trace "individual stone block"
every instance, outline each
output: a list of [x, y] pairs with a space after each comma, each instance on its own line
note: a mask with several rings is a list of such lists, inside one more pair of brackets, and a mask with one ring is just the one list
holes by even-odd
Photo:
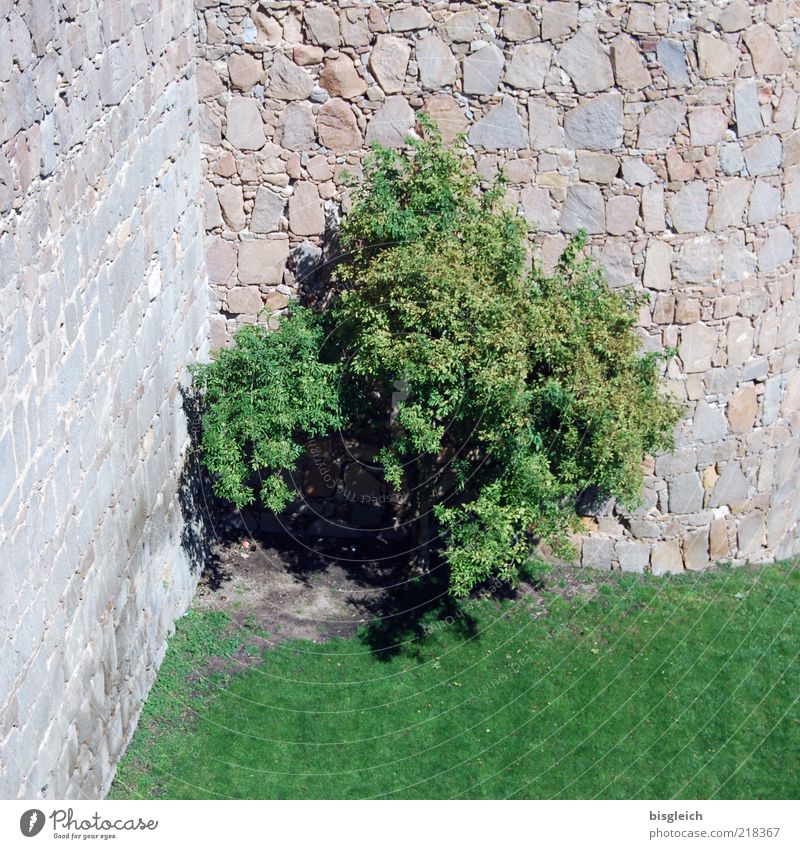
[[393, 95], [385, 100], [383, 104], [374, 114], [368, 125], [366, 133], [366, 143], [377, 142], [387, 147], [399, 148], [404, 146], [406, 138], [411, 134], [415, 123], [415, 114], [405, 98], [400, 95]]
[[640, 204], [638, 198], [628, 195], [619, 195], [609, 199], [606, 205], [606, 229], [609, 234], [619, 236], [623, 235], [631, 231], [634, 227], [638, 217]]
[[698, 67], [701, 76], [706, 79], [717, 79], [734, 74], [741, 55], [739, 49], [717, 37], [705, 32], [700, 32], [697, 37], [697, 45]]
[[312, 149], [316, 141], [315, 136], [314, 121], [311, 104], [304, 102], [295, 102], [287, 105], [279, 115], [277, 127], [277, 141], [283, 148], [295, 151]]
[[731, 3], [725, 6], [720, 10], [719, 19], [719, 25], [724, 32], [734, 32], [743, 30], [752, 23], [752, 18], [749, 0], [734, 0]]
[[691, 84], [686, 62], [685, 48], [682, 42], [677, 40], [663, 38], [658, 41], [657, 48], [657, 58], [668, 78], [670, 85], [675, 88], [686, 87]]
[[253, 240], [241, 242], [239, 248], [239, 281], [244, 285], [276, 285], [281, 282], [285, 265], [289, 255], [289, 243], [287, 239], [271, 239], [267, 240]]
[[739, 519], [737, 532], [739, 555], [742, 557], [756, 553], [764, 544], [764, 536], [766, 527], [763, 513], [757, 512]]
[[195, 70], [195, 75], [198, 100], [203, 101], [203, 100], [215, 97], [224, 91], [225, 87], [212, 65], [208, 61], [202, 60], [198, 60]]
[[523, 215], [527, 223], [534, 229], [538, 231], [551, 233], [557, 231], [557, 223], [549, 192], [545, 189], [533, 187], [526, 187], [520, 193], [520, 202], [522, 206]]
[[582, 549], [582, 556], [581, 563], [585, 567], [607, 570], [611, 570], [614, 553], [614, 544], [612, 539], [596, 536], [583, 538]]
[[314, 43], [328, 47], [337, 47], [341, 42], [339, 22], [339, 17], [333, 9], [323, 5], [314, 7], [306, 5], [303, 11], [303, 19], [307, 29]]
[[621, 33], [611, 42], [611, 62], [617, 86], [626, 90], [635, 91], [644, 88], [650, 84], [652, 80], [649, 72], [643, 63], [641, 54], [630, 37]]
[[369, 66], [378, 83], [386, 94], [391, 94], [402, 91], [404, 83], [411, 52], [411, 48], [406, 41], [395, 36], [389, 35], [380, 35], [370, 54]]
[[275, 53], [269, 75], [269, 84], [268, 89], [271, 96], [283, 100], [304, 100], [308, 98], [314, 87], [314, 81], [307, 71], [300, 67], [280, 53]]
[[553, 40], [566, 36], [577, 28], [578, 18], [578, 2], [560, 2], [548, 2], [542, 5], [541, 13], [542, 17], [541, 36], [543, 40]]
[[632, 157], [626, 157], [622, 163], [622, 174], [625, 181], [628, 185], [634, 185], [647, 186], [659, 179], [657, 174], [646, 164], [641, 159]]
[[720, 474], [713, 489], [708, 507], [712, 508], [739, 503], [746, 500], [749, 492], [749, 483], [744, 475], [738, 462], [731, 460], [726, 463]]
[[781, 75], [785, 73], [787, 68], [787, 62], [774, 31], [768, 24], [759, 24], [749, 28], [744, 32], [743, 39], [750, 53], [756, 73], [761, 76], [768, 75]]
[[246, 220], [243, 204], [243, 196], [241, 187], [231, 183], [227, 183], [219, 189], [218, 195], [219, 203], [225, 221], [231, 230], [238, 231], [244, 228]]
[[731, 398], [728, 403], [727, 415], [731, 433], [742, 433], [749, 432], [754, 424], [758, 408], [756, 390], [754, 385], [748, 385], [740, 388]]
[[320, 139], [323, 145], [334, 152], [349, 152], [359, 149], [362, 144], [362, 137], [352, 108], [345, 100], [338, 98], [332, 98], [321, 105], [317, 117], [317, 126]]
[[505, 62], [504, 55], [495, 44], [487, 44], [463, 59], [463, 90], [465, 94], [476, 94], [491, 95], [497, 90]]
[[541, 44], [526, 44], [516, 46], [503, 79], [505, 83], [513, 87], [523, 89], [542, 89], [552, 61], [552, 49], [549, 45]]
[[217, 237], [212, 237], [206, 242], [205, 259], [209, 282], [222, 285], [228, 281], [236, 268], [237, 258], [236, 246], [228, 241]]
[[282, 195], [264, 186], [259, 186], [257, 190], [249, 228], [253, 233], [271, 233], [277, 231], [285, 208], [286, 202]]
[[460, 43], [468, 43], [472, 40], [479, 22], [479, 12], [475, 9], [466, 9], [452, 14], [446, 21], [445, 26], [446, 34], [451, 42]]
[[527, 136], [521, 124], [514, 99], [506, 96], [501, 103], [492, 109], [470, 129], [468, 137], [470, 143], [487, 150], [521, 149], [527, 147]]
[[663, 232], [666, 228], [665, 217], [665, 198], [663, 186], [659, 184], [655, 184], [645, 188], [642, 193], [642, 215], [645, 231], [649, 233]]
[[507, 41], [514, 42], [526, 41], [539, 36], [539, 26], [537, 20], [526, 8], [512, 7], [505, 10], [502, 19], [502, 28], [503, 36]]
[[610, 150], [621, 145], [623, 138], [623, 97], [617, 92], [611, 92], [583, 101], [564, 115], [564, 129], [566, 145], [570, 147], [591, 150]]
[[683, 562], [678, 540], [673, 539], [657, 543], [652, 550], [651, 561], [651, 570], [653, 575], [662, 575], [672, 573], [678, 574], [684, 572]]
[[528, 113], [530, 145], [533, 150], [545, 150], [549, 148], [559, 148], [564, 146], [564, 132], [558, 122], [558, 111], [547, 103], [543, 98], [531, 98], [528, 102]]
[[298, 235], [314, 235], [322, 233], [325, 227], [324, 211], [317, 186], [313, 182], [304, 181], [295, 183], [293, 193], [289, 200], [289, 223], [291, 231]]
[[701, 399], [697, 405], [693, 419], [692, 439], [703, 443], [715, 443], [721, 441], [727, 434], [727, 421], [721, 412], [708, 404], [705, 400]]
[[363, 8], [345, 8], [339, 20], [341, 37], [344, 44], [353, 47], [365, 47], [371, 43], [371, 34], [368, 22], [368, 10]]
[[750, 193], [750, 184], [748, 180], [735, 178], [722, 184], [708, 220], [708, 228], [713, 231], [718, 232], [728, 227], [741, 225]]
[[779, 138], [773, 135], [764, 137], [745, 150], [744, 157], [748, 172], [751, 176], [760, 176], [777, 170], [781, 165], [782, 146]]
[[612, 287], [632, 286], [635, 282], [636, 275], [634, 269], [630, 241], [626, 238], [606, 238], [600, 257], [600, 262], [603, 268], [607, 282]]
[[708, 193], [705, 184], [701, 181], [695, 181], [687, 184], [669, 198], [667, 204], [674, 229], [679, 233], [692, 233], [701, 232], [705, 227], [708, 216]]
[[343, 54], [326, 60], [320, 73], [319, 84], [333, 97], [339, 97], [350, 100], [362, 95], [368, 88], [365, 80], [358, 73], [351, 59]]
[[689, 113], [689, 120], [691, 144], [695, 146], [702, 146], [713, 145], [721, 140], [727, 128], [727, 119], [720, 106], [702, 106], [693, 108]]
[[640, 574], [644, 572], [650, 561], [650, 546], [643, 542], [625, 541], [618, 541], [616, 544], [616, 552], [621, 571], [636, 573]]
[[265, 144], [266, 138], [264, 133], [262, 116], [257, 101], [252, 98], [236, 96], [231, 98], [226, 107], [226, 124], [225, 137], [235, 147], [241, 150], [258, 150]]
[[772, 229], [757, 253], [758, 266], [761, 273], [771, 273], [790, 260], [794, 253], [794, 240], [790, 231], [782, 225]]
[[711, 366], [712, 360], [716, 352], [718, 343], [718, 334], [716, 330], [699, 323], [683, 327], [680, 332], [679, 355], [683, 364], [683, 370], [688, 373], [706, 372]]
[[783, 165], [785, 169], [791, 168], [793, 166], [800, 164], [800, 129], [798, 129], [788, 135], [785, 139], [783, 145]]
[[591, 235], [605, 232], [605, 206], [601, 190], [595, 186], [577, 184], [569, 188], [560, 218], [560, 228], [567, 233], [576, 233], [581, 229], [585, 229]]
[[565, 43], [558, 53], [556, 61], [570, 78], [579, 94], [603, 91], [614, 85], [614, 77], [610, 60], [602, 46], [596, 32], [588, 27], [583, 27], [570, 39]]
[[711, 284], [716, 278], [720, 270], [721, 252], [719, 241], [713, 236], [709, 234], [703, 234], [683, 243], [680, 250], [677, 269], [677, 278], [682, 283], [695, 283], [705, 285]]
[[441, 132], [445, 144], [452, 144], [457, 135], [465, 131], [469, 123], [457, 101], [449, 94], [437, 94], [428, 98], [422, 111], [433, 119]]
[[389, 17], [389, 23], [392, 30], [398, 32], [404, 32], [429, 28], [433, 22], [431, 15], [424, 9], [418, 6], [412, 6], [404, 9], [397, 10], [392, 12]]
[[738, 80], [734, 88], [734, 99], [737, 136], [743, 137], [760, 132], [763, 128], [763, 124], [758, 97], [757, 84], [752, 80]]
[[261, 81], [264, 75], [264, 69], [261, 60], [247, 54], [234, 53], [228, 58], [228, 71], [231, 82], [234, 87], [242, 91], [248, 91]]
[[672, 250], [670, 246], [664, 242], [651, 238], [648, 243], [643, 278], [644, 286], [650, 289], [668, 291], [672, 286], [672, 277], [671, 268]]
[[695, 472], [679, 475], [668, 482], [669, 502], [669, 512], [677, 514], [687, 514], [699, 511], [703, 505], [703, 489], [699, 475]]
[[684, 563], [686, 568], [692, 570], [703, 570], [707, 568], [709, 564], [709, 528], [700, 528], [696, 530], [688, 532], [684, 538]]
[[730, 546], [728, 536], [727, 525], [724, 519], [717, 519], [711, 523], [709, 538], [709, 554], [712, 562], [717, 562], [729, 556], [730, 552]]
[[239, 286], [228, 290], [226, 296], [227, 312], [234, 314], [246, 314], [257, 315], [263, 307], [262, 297], [258, 286]]
[[619, 161], [615, 155], [594, 152], [580, 151], [577, 155], [577, 163], [581, 182], [595, 182], [603, 184], [611, 184], [619, 171]]
[[684, 120], [686, 113], [686, 107], [678, 101], [673, 99], [667, 99], [659, 102], [651, 109], [643, 115], [639, 122], [638, 135], [638, 147], [642, 149], [664, 149], [668, 147], [676, 133], [678, 127]]
[[719, 153], [719, 164], [724, 174], [729, 175], [740, 174], [744, 166], [744, 159], [741, 147], [738, 143], [728, 143], [720, 146]]
[[203, 188], [204, 226], [206, 230], [211, 230], [223, 226], [223, 221], [220, 206], [214, 186], [204, 180]]
[[454, 85], [457, 74], [457, 63], [449, 47], [436, 34], [420, 38], [416, 43], [416, 59], [422, 87], [426, 89], [437, 90]]
[[750, 224], [755, 225], [776, 219], [780, 215], [781, 197], [781, 190], [762, 180], [757, 180], [753, 187], [748, 218]]

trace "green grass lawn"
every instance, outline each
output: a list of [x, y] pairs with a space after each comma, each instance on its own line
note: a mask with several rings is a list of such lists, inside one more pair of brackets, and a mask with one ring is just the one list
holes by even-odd
[[295, 642], [266, 650], [259, 661], [233, 674], [204, 672], [199, 683], [190, 673], [208, 668], [209, 657], [227, 656], [253, 641], [250, 633], [232, 630], [224, 614], [196, 612], [181, 620], [131, 746], [119, 769], [110, 798], [673, 798], [798, 798], [800, 783], [796, 762], [800, 744], [798, 605], [800, 601], [800, 571], [789, 563], [667, 578], [618, 574], [598, 576], [599, 590], [592, 599], [565, 600], [558, 592], [558, 573], [547, 576], [546, 614], [532, 616], [530, 596], [504, 601], [470, 601], [461, 606], [465, 616], [444, 620], [429, 612], [424, 635], [395, 652], [373, 652], [362, 635], [321, 644]]

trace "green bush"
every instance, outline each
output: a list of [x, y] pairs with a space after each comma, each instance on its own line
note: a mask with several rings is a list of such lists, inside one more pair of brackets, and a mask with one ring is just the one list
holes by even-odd
[[[253, 496], [244, 479], [261, 466], [270, 470], [263, 502], [277, 510], [289, 497], [278, 471], [291, 467], [300, 455], [302, 436], [320, 434], [338, 424], [364, 432], [364, 418], [382, 446], [379, 457], [390, 485], [410, 495], [416, 530], [415, 559], [426, 568], [430, 542], [441, 533], [453, 593], [463, 595], [493, 575], [514, 583], [537, 538], [569, 556], [569, 533], [577, 527], [576, 501], [591, 489], [634, 507], [642, 487], [641, 461], [645, 454], [669, 448], [680, 410], [661, 390], [658, 354], [643, 354], [634, 326], [641, 296], [608, 288], [602, 270], [582, 254], [584, 234], [571, 240], [553, 275], [525, 271], [526, 229], [520, 216], [503, 204], [502, 180], [483, 193], [461, 143], [446, 150], [436, 129], [426, 122], [423, 139], [411, 139], [403, 152], [374, 147], [339, 234], [347, 260], [337, 271], [339, 292], [318, 318], [294, 309], [272, 335], [253, 327], [239, 331], [234, 347], [197, 371], [206, 393], [203, 446], [206, 465], [218, 476], [218, 492], [240, 506]], [[334, 392], [335, 381], [344, 369], [347, 395]], [[330, 335], [323, 351], [321, 321]]]

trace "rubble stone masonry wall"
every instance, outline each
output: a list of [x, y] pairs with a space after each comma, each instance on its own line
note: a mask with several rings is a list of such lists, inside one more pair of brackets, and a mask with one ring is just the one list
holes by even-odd
[[280, 310], [313, 268], [331, 257], [337, 218], [349, 202], [342, 174], [357, 174], [370, 141], [397, 147], [414, 128], [419, 110], [434, 116], [448, 139], [465, 130], [481, 176], [488, 181], [501, 166], [509, 179], [508, 201], [529, 221], [534, 251], [545, 264], [553, 263], [569, 235], [584, 226], [613, 286], [633, 284], [650, 295], [639, 324], [646, 348], [678, 348], [667, 372], [671, 388], [686, 406], [674, 453], [647, 460], [645, 504], [632, 515], [612, 506], [588, 521], [580, 557], [585, 565], [662, 573], [704, 568], [714, 561], [763, 560], [798, 552], [800, 413], [798, 235], [800, 231], [800, 3], [789, 0], [590, 2], [248, 2], [197, 0], [199, 51], [197, 74], [205, 171], [206, 254], [212, 288], [212, 345], [222, 345], [239, 323], [257, 321], [261, 309]]
[[164, 651], [167, 632], [192, 598], [197, 573], [181, 541], [187, 535], [177, 494], [187, 436], [179, 388], [186, 364], [207, 347], [208, 312], [203, 257], [196, 91], [193, 71], [195, 14], [191, 0], [0, 0], [0, 565], [0, 798], [99, 798], [107, 791], [116, 761], [129, 740]]

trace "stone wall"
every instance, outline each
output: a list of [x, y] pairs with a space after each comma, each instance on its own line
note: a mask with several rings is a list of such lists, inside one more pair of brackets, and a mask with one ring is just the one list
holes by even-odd
[[261, 308], [281, 309], [311, 268], [329, 258], [337, 217], [348, 201], [341, 175], [356, 173], [370, 141], [399, 146], [422, 110], [435, 117], [448, 138], [466, 130], [478, 170], [487, 180], [502, 166], [509, 180], [508, 200], [526, 217], [539, 261], [552, 264], [569, 234], [584, 226], [613, 286], [636, 284], [650, 295], [639, 321], [646, 348], [678, 347], [668, 372], [671, 388], [687, 406], [675, 453], [648, 460], [645, 505], [632, 516], [612, 507], [588, 521], [581, 560], [594, 566], [660, 573], [704, 568], [710, 561], [773, 558], [799, 551], [800, 345], [800, 289], [796, 239], [800, 229], [800, 121], [798, 117], [800, 2], [696, 2], [385, 2], [248, 2], [198, 0], [200, 62], [197, 70], [206, 179], [207, 258], [212, 286], [212, 341], [222, 345], [239, 322], [255, 322]]
[[0, 455], [0, 797], [97, 798], [106, 792], [116, 761], [130, 737], [164, 651], [166, 634], [192, 597], [196, 571], [181, 543], [186, 534], [177, 493], [187, 435], [179, 388], [186, 363], [204, 350], [208, 321], [199, 207], [200, 169], [191, 0], [0, 0]]

